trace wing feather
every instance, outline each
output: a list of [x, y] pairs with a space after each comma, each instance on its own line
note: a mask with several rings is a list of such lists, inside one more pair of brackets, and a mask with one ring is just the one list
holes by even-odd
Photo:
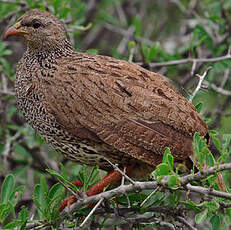
[[[199, 132], [203, 137], [207, 132], [207, 126], [190, 103], [177, 92], [165, 78], [158, 74], [146, 70], [134, 64], [108, 57], [100, 56], [96, 57], [88, 54], [76, 54], [76, 57], [60, 59], [57, 64], [59, 66], [54, 78], [44, 80], [43, 89], [47, 101], [52, 112], [60, 123], [67, 129], [72, 130], [79, 124], [94, 133], [105, 142], [137, 158], [145, 161], [149, 161], [148, 156], [151, 157], [155, 153], [162, 155], [165, 148], [170, 147], [174, 155], [179, 158], [185, 158], [192, 153], [192, 137], [195, 132]], [[135, 148], [141, 148], [146, 151], [147, 156], [143, 157], [141, 152], [134, 151]], [[129, 149], [123, 146], [130, 145]], [[133, 150], [130, 146], [134, 146]]]

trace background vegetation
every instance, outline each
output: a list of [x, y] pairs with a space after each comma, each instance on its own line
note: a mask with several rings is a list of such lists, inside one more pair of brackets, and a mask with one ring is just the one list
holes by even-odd
[[[61, 201], [65, 196], [64, 187], [58, 181], [73, 189], [69, 182], [78, 178], [84, 182], [84, 190], [100, 179], [104, 173], [95, 167], [91, 168], [68, 161], [59, 154], [50, 149], [32, 128], [26, 124], [21, 114], [17, 111], [14, 93], [15, 66], [25, 49], [21, 41], [16, 38], [10, 38], [6, 41], [0, 41], [0, 182], [1, 186], [0, 205], [0, 228], [9, 229], [56, 229], [78, 229], [81, 224], [81, 228], [90, 229], [218, 229], [226, 230], [231, 228], [230, 179], [230, 171], [226, 170], [222, 172], [227, 188], [218, 195], [216, 191], [220, 190], [216, 181], [217, 173], [216, 167], [194, 176], [187, 178], [180, 174], [178, 168], [173, 167], [173, 158], [170, 151], [166, 151], [163, 162], [147, 180], [151, 181], [156, 180], [159, 184], [152, 184], [152, 189], [145, 187], [139, 192], [131, 192], [124, 195], [118, 192], [117, 201], [109, 194], [108, 199], [101, 200], [95, 212], [86, 219], [92, 208], [86, 205], [73, 209], [67, 216], [67, 212], [60, 214], [58, 208]], [[6, 28], [16, 22], [17, 18], [29, 9], [38, 8], [51, 11], [65, 23], [69, 36], [77, 51], [84, 51], [113, 56], [117, 58], [133, 61], [152, 71], [158, 72], [168, 77], [183, 95], [192, 101], [208, 124], [210, 129], [215, 130], [210, 132], [212, 141], [208, 149], [203, 140], [196, 134], [194, 138], [195, 157], [201, 170], [204, 163], [213, 167], [216, 158], [220, 170], [231, 168], [229, 164], [222, 166], [230, 161], [231, 115], [231, 79], [230, 74], [231, 60], [230, 52], [231, 36], [231, 0], [170, 0], [166, 1], [138, 0], [36, 0], [16, 1], [0, 0], [0, 31], [2, 35]], [[202, 76], [203, 83], [197, 87], [199, 79], [198, 75]], [[195, 92], [196, 96], [191, 98]], [[211, 66], [210, 71], [206, 71]], [[146, 200], [150, 193], [150, 198]]]

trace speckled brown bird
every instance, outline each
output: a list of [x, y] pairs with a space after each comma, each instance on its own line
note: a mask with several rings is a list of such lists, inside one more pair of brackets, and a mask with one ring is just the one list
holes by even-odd
[[87, 165], [98, 165], [102, 170], [113, 171], [113, 167], [104, 159], [106, 158], [120, 167], [134, 166], [129, 172], [129, 176], [137, 178], [146, 176], [161, 162], [164, 151], [169, 146], [176, 161], [185, 161], [193, 152], [192, 142], [194, 133], [198, 132], [204, 137], [208, 132], [207, 126], [196, 111], [193, 105], [180, 95], [164, 77], [156, 73], [151, 72], [135, 64], [109, 57], [76, 52], [66, 37], [66, 33], [63, 24], [53, 15], [47, 11], [31, 10], [21, 17], [16, 24], [6, 31], [5, 36], [20, 36], [27, 45], [27, 50], [17, 66], [15, 89], [18, 107], [22, 112], [29, 124], [40, 133], [42, 137], [58, 151], [65, 155], [68, 159]]

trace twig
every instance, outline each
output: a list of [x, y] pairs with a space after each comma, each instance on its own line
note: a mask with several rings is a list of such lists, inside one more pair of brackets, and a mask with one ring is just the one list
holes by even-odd
[[224, 208], [231, 208], [231, 202], [228, 203], [220, 202], [220, 205]]
[[[190, 58], [175, 60], [163, 62], [159, 62], [153, 63], [153, 62], [149, 64], [151, 68], [152, 67], [157, 67], [173, 65], [183, 64], [192, 62], [193, 63], [203, 63], [214, 62], [221, 61], [229, 59], [231, 59], [231, 55], [229, 52], [227, 55], [219, 57], [211, 58], [197, 58], [199, 59], [194, 58]], [[136, 62], [136, 64], [140, 65], [144, 64], [141, 62]]]
[[[125, 193], [125, 194], [128, 204], [129, 209], [131, 206], [130, 200], [127, 193]], [[125, 179], [124, 175], [123, 177], [122, 175], [121, 185], [124, 185]], [[126, 168], [125, 166], [123, 172], [126, 173]]]
[[[57, 177], [55, 177], [58, 181], [61, 185], [62, 183], [62, 186], [66, 188], [71, 194], [78, 198], [82, 197], [82, 196], [80, 192], [76, 193], [70, 188], [61, 180]], [[48, 171], [47, 171], [48, 173], [50, 172]], [[50, 174], [50, 175], [54, 176], [51, 174]]]
[[223, 88], [225, 85], [229, 77], [230, 71], [230, 70], [228, 67], [224, 72], [224, 76], [220, 85], [220, 88]]
[[118, 166], [114, 164], [106, 158], [104, 158], [109, 164], [113, 166], [113, 168], [117, 171], [129, 181], [133, 184], [136, 183], [122, 171], [120, 170]]
[[133, 61], [133, 59], [135, 51], [135, 47], [133, 47], [135, 46], [131, 47], [129, 55], [129, 57], [128, 61], [131, 62]]
[[3, 156], [3, 161], [7, 162], [6, 161], [7, 157], [9, 156], [10, 150], [10, 149], [12, 142], [16, 140], [21, 134], [19, 131], [14, 134], [16, 135], [7, 138], [6, 143], [4, 147], [4, 150], [2, 154]]
[[141, 203], [140, 207], [141, 207], [152, 197], [154, 193], [156, 193], [159, 188], [158, 186], [156, 189], [151, 192], [145, 200]]
[[194, 192], [206, 195], [212, 195], [218, 197], [229, 199], [231, 200], [231, 194], [226, 192], [218, 191], [213, 189], [201, 187], [202, 186], [194, 186], [190, 184], [188, 184], [184, 187], [186, 187], [188, 191], [189, 190]]
[[223, 89], [224, 88], [219, 87], [214, 84], [207, 81], [204, 81], [204, 83], [205, 83], [207, 87], [209, 87], [215, 91], [223, 95], [230, 96], [231, 96], [231, 91]]
[[188, 224], [190, 223], [183, 218], [184, 217], [178, 216], [177, 215], [176, 219], [183, 224], [190, 230], [196, 230], [198, 229], [194, 227], [190, 224]]
[[81, 223], [80, 227], [83, 227], [84, 225], [93, 214], [98, 207], [102, 202], [104, 199], [105, 198], [101, 198], [98, 202], [90, 212], [83, 222]]
[[192, 94], [189, 99], [189, 100], [191, 103], [193, 99], [200, 89], [203, 81], [206, 76], [211, 68], [213, 67], [209, 66], [205, 71], [203, 74], [203, 75], [196, 74], [198, 75], [195, 75], [199, 77], [199, 81], [196, 88]]

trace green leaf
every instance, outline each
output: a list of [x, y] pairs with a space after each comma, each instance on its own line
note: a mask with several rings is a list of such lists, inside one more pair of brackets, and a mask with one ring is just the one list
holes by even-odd
[[172, 155], [173, 154], [168, 154], [168, 165], [169, 165], [171, 170], [173, 170], [174, 167], [173, 166], [174, 159]]
[[224, 134], [223, 137], [224, 142], [222, 146], [222, 152], [228, 151], [227, 150], [230, 145], [231, 138], [231, 134]]
[[93, 54], [98, 54], [100, 52], [96, 49], [89, 49], [85, 51], [88, 53]]
[[41, 189], [42, 193], [47, 193], [48, 192], [48, 188], [45, 177], [43, 176], [40, 177], [40, 181]]
[[46, 218], [45, 210], [47, 206], [46, 195], [47, 194], [43, 194], [42, 190], [44, 190], [40, 187], [43, 187], [39, 184], [37, 184], [34, 188], [34, 194], [33, 198], [34, 202], [38, 209], [38, 214], [40, 219]]
[[97, 181], [98, 175], [99, 173], [98, 168], [96, 165], [95, 167], [91, 167], [90, 170], [91, 170], [89, 176], [87, 178], [86, 182], [84, 184], [84, 191], [88, 190], [88, 187], [95, 183]]
[[164, 163], [168, 164], [168, 165], [172, 171], [173, 169], [173, 165], [174, 159], [169, 148], [166, 148], [165, 152], [164, 153], [163, 160], [162, 158], [162, 163]]
[[163, 156], [162, 163], [167, 163], [168, 161], [168, 154], [171, 153], [170, 148], [166, 148]]
[[210, 201], [205, 203], [206, 209], [207, 207], [210, 212], [218, 210], [220, 206], [217, 202], [213, 201]]
[[156, 54], [156, 47], [153, 45], [152, 45], [149, 50], [148, 61], [149, 64], [154, 58]]
[[49, 199], [51, 200], [63, 191], [63, 186], [59, 183], [55, 183], [57, 184], [53, 185], [49, 191], [48, 196]]
[[195, 104], [195, 109], [196, 109], [198, 113], [200, 113], [203, 106], [203, 104], [204, 103], [200, 102], [196, 105]]
[[214, 47], [213, 42], [210, 36], [207, 32], [202, 26], [198, 24], [198, 25], [195, 26], [193, 34], [194, 40], [196, 36], [197, 38], [198, 36], [199, 40], [198, 45], [196, 46], [200, 46], [203, 43], [205, 43], [212, 52], [214, 51]]
[[74, 185], [62, 176], [62, 175], [55, 171], [50, 169], [46, 169], [47, 172], [53, 176], [56, 177], [63, 182], [69, 187], [73, 189], [74, 190], [76, 190], [76, 186]]
[[162, 163], [157, 166], [155, 171], [157, 176], [159, 176], [164, 175], [162, 176], [167, 175], [169, 174], [169, 167], [166, 163]]
[[191, 209], [197, 212], [201, 212], [201, 208], [197, 207], [197, 204], [191, 201], [181, 201], [180, 203], [184, 205], [189, 209]]
[[0, 225], [4, 220], [9, 214], [10, 212], [10, 206], [7, 204], [0, 204]]
[[168, 185], [170, 188], [174, 188], [177, 184], [177, 186], [180, 185], [180, 181], [178, 177], [179, 176], [173, 175], [171, 175], [168, 179]]
[[1, 192], [1, 203], [6, 204], [9, 200], [11, 196], [11, 195], [14, 191], [14, 184], [15, 186], [14, 176], [11, 174], [9, 174], [4, 180], [2, 185]]
[[17, 227], [18, 225], [19, 227], [20, 222], [18, 221], [13, 221], [15, 222], [11, 222], [7, 224], [2, 228], [5, 229], [13, 229]]
[[29, 213], [27, 208], [24, 206], [23, 207], [22, 205], [21, 210], [18, 215], [18, 219], [24, 222], [26, 222], [27, 221], [29, 217]]
[[205, 209], [205, 210], [199, 213], [195, 216], [195, 222], [198, 224], [200, 224], [204, 222], [207, 217], [208, 211], [208, 209]]
[[136, 36], [140, 36], [141, 34], [142, 24], [141, 26], [141, 21], [138, 17], [134, 17], [132, 21], [133, 27], [134, 25], [135, 33], [134, 31], [135, 35]]
[[217, 137], [213, 136], [212, 139], [216, 147], [220, 152], [221, 150], [221, 145], [219, 139]]
[[31, 161], [32, 157], [31, 154], [21, 145], [17, 143], [19, 142], [15, 142], [14, 144], [15, 150], [16, 153], [22, 156], [23, 156], [23, 157], [28, 159], [28, 157]]
[[206, 164], [209, 166], [214, 166], [214, 162], [215, 162], [213, 155], [211, 153], [207, 153], [209, 154], [206, 154]]
[[220, 227], [221, 223], [221, 221], [219, 216], [215, 215], [213, 215], [210, 219], [210, 221], [212, 225], [212, 230], [215, 230], [220, 229], [221, 225]]

